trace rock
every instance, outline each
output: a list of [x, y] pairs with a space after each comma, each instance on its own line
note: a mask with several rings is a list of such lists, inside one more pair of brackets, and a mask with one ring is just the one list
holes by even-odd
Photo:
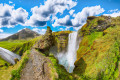
[[[69, 33], [73, 32], [71, 31], [58, 31], [60, 32], [56, 32], [53, 34], [54, 40], [54, 44], [57, 49], [56, 48], [57, 51], [55, 52], [63, 52], [67, 50], [68, 41], [68, 37]], [[54, 47], [54, 49], [55, 49], [55, 48]]]
[[34, 48], [35, 48], [43, 52], [47, 55], [49, 55], [48, 52], [50, 48], [53, 44], [53, 40], [52, 31], [49, 26], [47, 26], [47, 30], [45, 34], [44, 36], [43, 34], [43, 38], [37, 42], [34, 46]]
[[15, 63], [15, 64], [20, 60], [16, 58], [14, 59]]

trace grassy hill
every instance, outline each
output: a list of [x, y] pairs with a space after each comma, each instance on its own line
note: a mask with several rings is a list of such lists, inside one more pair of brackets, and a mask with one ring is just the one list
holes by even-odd
[[81, 30], [79, 30], [79, 35], [81, 36], [82, 40], [79, 46], [79, 48], [77, 52], [77, 61], [75, 62], [75, 66], [74, 73], [80, 75], [78, 76], [82, 76], [84, 80], [86, 79], [89, 80], [94, 80], [92, 79], [101, 80], [111, 80], [120, 79], [119, 75], [120, 67], [120, 33], [120, 17], [114, 18], [102, 16], [98, 17], [92, 17], [89, 19], [88, 19], [87, 23], [83, 26]]

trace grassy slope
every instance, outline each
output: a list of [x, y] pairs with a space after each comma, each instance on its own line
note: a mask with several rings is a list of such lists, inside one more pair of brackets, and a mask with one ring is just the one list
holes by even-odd
[[[88, 26], [84, 25], [84, 30], [86, 27], [86, 32], [83, 33], [89, 32], [90, 34], [84, 35], [84, 36], [79, 46], [79, 48], [77, 52], [77, 61], [75, 63], [76, 67], [74, 71], [74, 73], [79, 75], [83, 77], [82, 78], [86, 80], [86, 79], [91, 80], [89, 79], [106, 80], [110, 80], [108, 79], [114, 80], [118, 78], [119, 74], [119, 72], [118, 71], [120, 66], [119, 65], [120, 49], [119, 51], [120, 45], [120, 26], [118, 25], [117, 25], [119, 20], [117, 19], [113, 19], [112, 24], [116, 24], [116, 26], [107, 28], [106, 30], [102, 31], [93, 31], [90, 33], [88, 27], [92, 27], [90, 26], [94, 25], [94, 21], [97, 21], [95, 20], [91, 20], [92, 24]], [[106, 35], [103, 35], [104, 34]]]
[[19, 80], [20, 76], [20, 71], [24, 66], [28, 59], [28, 57], [29, 51], [28, 51], [24, 53], [21, 60], [15, 65], [13, 66], [8, 66], [10, 67], [4, 70], [0, 70], [0, 79], [3, 80]]
[[[21, 57], [25, 57], [26, 54], [23, 54], [24, 53], [32, 47], [36, 42], [37, 41], [42, 38], [42, 36], [38, 36], [40, 37], [37, 37], [33, 39], [27, 41], [23, 40], [8, 41], [4, 41], [0, 42], [0, 47], [6, 48], [7, 49], [18, 54], [22, 54], [24, 55]], [[24, 61], [26, 60], [21, 59], [19, 63], [17, 64], [13, 66], [9, 64], [9, 63], [4, 60], [1, 58], [0, 59], [0, 67], [1, 65], [0, 70], [0, 76], [1, 74], [0, 79], [5, 80], [9, 80], [11, 76], [12, 69], [13, 71], [15, 69], [16, 71], [16, 68], [19, 70], [17, 72], [13, 72], [12, 74], [14, 75], [18, 74], [21, 69], [22, 66], [19, 65], [23, 65], [25, 62]], [[4, 65], [6, 64], [9, 66]], [[8, 76], [8, 78], [5, 77]], [[16, 66], [15, 68], [14, 66], [15, 66]], [[1, 66], [2, 65], [4, 66]], [[6, 73], [8, 74], [5, 74]], [[18, 76], [19, 78], [19, 75]]]

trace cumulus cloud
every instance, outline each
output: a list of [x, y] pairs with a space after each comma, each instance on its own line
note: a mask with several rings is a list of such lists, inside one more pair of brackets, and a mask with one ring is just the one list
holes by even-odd
[[6, 38], [7, 37], [13, 34], [5, 33], [0, 33], [0, 39]]
[[75, 10], [70, 10], [69, 13], [70, 15], [74, 15], [73, 14]]
[[120, 16], [120, 11], [116, 12], [114, 12], [110, 14], [105, 14], [103, 15], [108, 16], [115, 17]]
[[[105, 9], [101, 8], [100, 4], [99, 6], [85, 7], [85, 9], [84, 7], [82, 11], [77, 13], [78, 14], [74, 14], [73, 18], [74, 16], [74, 19], [70, 19], [70, 16], [68, 15], [63, 18], [57, 19], [56, 18], [54, 25], [53, 23], [54, 28], [56, 26], [66, 26], [79, 27], [86, 23], [87, 17], [90, 16], [94, 16], [99, 15], [99, 14], [104, 12], [104, 10]], [[78, 29], [77, 27], [76, 29]]]
[[22, 8], [14, 9], [14, 6], [11, 6], [7, 4], [0, 4], [0, 10], [1, 8], [0, 13], [0, 28], [3, 27], [9, 27], [7, 28], [13, 27], [18, 24], [25, 25], [23, 24], [27, 21], [28, 13], [28, 12]]
[[40, 7], [36, 6], [35, 7], [31, 9], [32, 13], [32, 15], [28, 21], [27, 20], [26, 25], [33, 26], [34, 27], [41, 26], [45, 26], [47, 21], [51, 19], [50, 18], [51, 16], [55, 18], [54, 16], [58, 13], [62, 13], [61, 14], [65, 11], [63, 10], [67, 10], [65, 9], [69, 10], [75, 6], [76, 6], [77, 2], [70, 0], [48, 0], [44, 2], [44, 5], [40, 5]]
[[67, 14], [64, 18], [56, 19], [54, 24], [52, 25], [53, 27], [58, 26], [72, 26], [72, 21], [70, 20], [70, 16], [68, 15]]
[[45, 34], [46, 30], [47, 29], [41, 29], [36, 28], [32, 29], [32, 30], [40, 34]]
[[1, 30], [0, 28], [0, 33], [3, 32], [2, 28]]

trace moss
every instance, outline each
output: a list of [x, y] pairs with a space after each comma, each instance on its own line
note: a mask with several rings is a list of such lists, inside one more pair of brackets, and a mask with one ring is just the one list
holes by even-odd
[[119, 51], [120, 45], [119, 46], [120, 42], [120, 26], [116, 26], [114, 27], [110, 27], [106, 29], [107, 34], [103, 35], [103, 34], [102, 30], [101, 32], [93, 32], [89, 35], [85, 35], [82, 40], [79, 46], [79, 48], [77, 52], [77, 61], [75, 62], [75, 66], [76, 66], [74, 70], [74, 73], [80, 76], [83, 76], [84, 80], [85, 78], [90, 79], [107, 80], [111, 79], [114, 80], [118, 78], [119, 74], [119, 63], [120, 49]]
[[19, 67], [15, 70], [13, 69], [11, 73], [11, 77], [12, 76], [10, 80], [20, 80], [20, 73], [22, 69], [23, 69], [29, 58], [28, 56], [29, 54], [29, 50], [28, 52], [27, 50], [26, 55], [24, 55], [23, 59], [22, 57], [22, 62], [21, 62]]
[[28, 59], [29, 59], [28, 54], [29, 56], [29, 50], [25, 52], [22, 57], [20, 61], [18, 62], [16, 62], [18, 63], [13, 66], [9, 66], [7, 69], [3, 70], [0, 70], [0, 76], [1, 74], [0, 79], [3, 80], [19, 80], [20, 78], [20, 74], [21, 70], [25, 65]]

